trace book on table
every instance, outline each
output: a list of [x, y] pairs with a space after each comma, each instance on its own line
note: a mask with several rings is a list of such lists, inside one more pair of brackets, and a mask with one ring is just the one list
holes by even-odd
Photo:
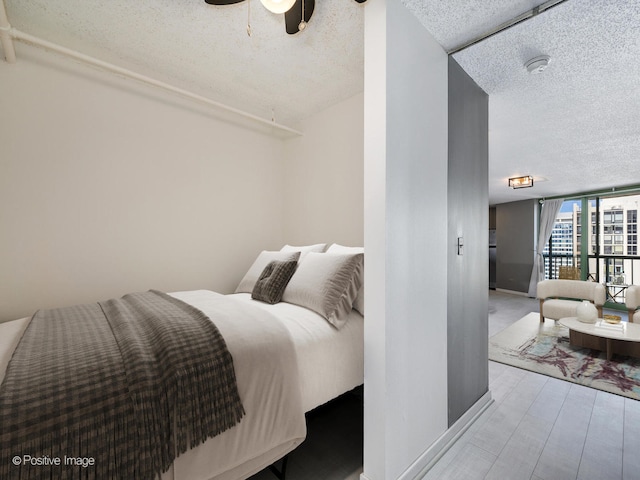
[[622, 333], [626, 330], [625, 329], [626, 324], [624, 323], [612, 324], [608, 323], [604, 320], [599, 320], [601, 321], [596, 322], [595, 326], [596, 328], [610, 331], [614, 331]]

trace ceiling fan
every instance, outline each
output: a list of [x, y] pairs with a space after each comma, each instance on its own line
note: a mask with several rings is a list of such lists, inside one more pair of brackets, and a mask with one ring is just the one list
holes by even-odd
[[[260, 0], [264, 7], [274, 13], [284, 13], [286, 30], [287, 34], [294, 34], [304, 29], [312, 16], [315, 6], [315, 0]], [[217, 5], [229, 5], [243, 2], [245, 0], [205, 0], [206, 4]], [[363, 3], [367, 0], [354, 0], [358, 3]]]

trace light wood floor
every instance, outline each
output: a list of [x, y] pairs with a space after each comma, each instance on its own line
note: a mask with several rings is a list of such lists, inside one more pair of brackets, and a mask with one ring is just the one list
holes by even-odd
[[[489, 361], [489, 382], [494, 402], [427, 474], [424, 480], [476, 480], [487, 479], [510, 480], [584, 480], [640, 480], [640, 402]], [[356, 417], [361, 422], [362, 410], [361, 401], [355, 397], [327, 409], [309, 421], [309, 433], [306, 442], [291, 455], [287, 480], [357, 480], [362, 468], [362, 424], [352, 420]], [[489, 291], [489, 337], [531, 312], [539, 310], [537, 300], [501, 292]], [[261, 472], [251, 480], [276, 480], [269, 472]]]
[[[525, 480], [588, 480], [640, 480], [640, 402], [489, 361], [489, 381], [494, 403], [425, 476], [425, 480], [476, 479]], [[537, 301], [499, 292], [490, 292], [490, 336], [531, 311], [538, 311]]]

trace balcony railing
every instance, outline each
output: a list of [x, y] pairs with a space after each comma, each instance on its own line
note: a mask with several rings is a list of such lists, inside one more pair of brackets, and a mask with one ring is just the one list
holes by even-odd
[[558, 255], [554, 253], [551, 257], [547, 254], [543, 254], [545, 267], [545, 279], [556, 279], [560, 278], [560, 267], [575, 267], [580, 265], [580, 257], [578, 256], [563, 254]]
[[[607, 302], [612, 305], [625, 303], [626, 295], [626, 289], [631, 285], [640, 285], [640, 257], [636, 256], [610, 255], [589, 255], [588, 260], [587, 280], [599, 282], [605, 285], [607, 289]], [[580, 267], [580, 257], [575, 255], [544, 255], [545, 267], [545, 279], [560, 279], [560, 267]]]

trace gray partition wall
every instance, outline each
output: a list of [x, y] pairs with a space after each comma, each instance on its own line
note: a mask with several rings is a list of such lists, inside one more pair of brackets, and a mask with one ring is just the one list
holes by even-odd
[[496, 288], [518, 293], [527, 294], [533, 266], [536, 239], [538, 204], [536, 199], [513, 202], [496, 205], [496, 243], [497, 247], [496, 260]]
[[447, 348], [448, 366], [448, 421], [450, 426], [488, 391], [488, 239], [488, 96], [450, 56], [448, 74], [449, 95], [448, 102], [449, 127], [448, 156], [448, 246]]

